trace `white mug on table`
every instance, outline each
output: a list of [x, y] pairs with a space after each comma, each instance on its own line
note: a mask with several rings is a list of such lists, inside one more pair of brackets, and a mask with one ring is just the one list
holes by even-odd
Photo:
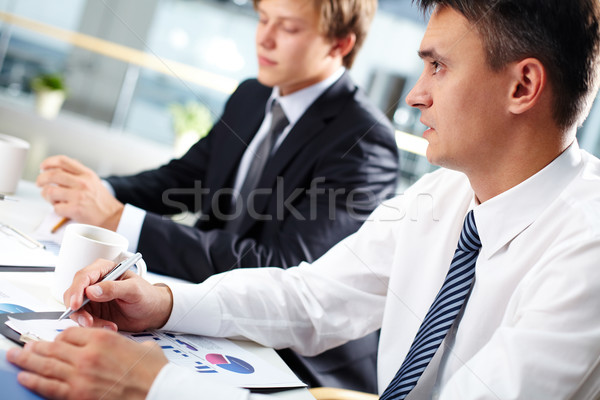
[[21, 178], [25, 164], [27, 153], [30, 147], [29, 143], [21, 139], [7, 135], [0, 134], [0, 193], [7, 194], [11, 194], [15, 192], [19, 181]]
[[[134, 255], [127, 251], [129, 242], [125, 237], [115, 232], [95, 226], [83, 224], [70, 224], [65, 230], [54, 274], [54, 282], [52, 288], [52, 294], [58, 301], [63, 302], [63, 293], [69, 288], [76, 273], [99, 258], [111, 260], [118, 263]], [[138, 275], [144, 276], [147, 268], [144, 261], [140, 260], [136, 265]]]

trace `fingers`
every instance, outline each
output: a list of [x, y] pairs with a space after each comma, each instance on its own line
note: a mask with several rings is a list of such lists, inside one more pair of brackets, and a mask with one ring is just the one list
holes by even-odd
[[82, 164], [76, 160], [66, 156], [62, 155], [54, 156], [45, 159], [40, 165], [41, 170], [59, 169], [63, 170], [68, 173], [77, 174], [86, 173], [90, 171], [89, 169]]
[[51, 399], [65, 399], [68, 397], [70, 390], [68, 383], [58, 380], [44, 377], [44, 376], [24, 371], [17, 374], [17, 379], [19, 383], [34, 392], [41, 394], [44, 398]]
[[[63, 298], [65, 305], [74, 310], [80, 308], [83, 302], [83, 298], [84, 292], [88, 286], [92, 285], [101, 280], [103, 276], [112, 270], [116, 264], [111, 261], [99, 259], [90, 265], [77, 272], [74, 277], [71, 285], [64, 293]], [[97, 297], [93, 300], [97, 302]]]
[[[114, 322], [100, 318], [97, 313], [93, 312], [93, 305], [91, 306], [89, 305], [80, 310], [70, 315], [70, 319], [78, 323], [81, 327], [92, 328], [100, 328], [107, 329], [113, 331], [118, 331], [118, 325]], [[89, 307], [92, 311], [85, 310]]]
[[59, 203], [72, 204], [76, 204], [75, 199], [76, 194], [77, 196], [77, 191], [72, 189], [53, 185], [42, 186], [41, 194], [44, 199], [51, 204], [55, 206]]
[[91, 344], [96, 343], [101, 340], [105, 341], [109, 338], [108, 340], [118, 340], [122, 338], [119, 334], [107, 331], [108, 330], [102, 330], [73, 327], [75, 328], [70, 328], [60, 333], [55, 339], [55, 343], [64, 343], [67, 345], [78, 347], [82, 347]]
[[[63, 341], [55, 341], [51, 342], [45, 341], [38, 341], [36, 342], [30, 342], [26, 344], [24, 348], [27, 353], [32, 353], [33, 355], [55, 359], [64, 363], [73, 364], [77, 357], [74, 356], [73, 345]], [[54, 377], [60, 378], [64, 378], [66, 375], [58, 374]], [[35, 372], [37, 371], [32, 368], [26, 368]], [[78, 330], [83, 328], [72, 328]]]
[[129, 303], [136, 303], [142, 300], [141, 295], [140, 284], [145, 283], [139, 276], [131, 271], [126, 271], [118, 281], [106, 281], [87, 287], [85, 291], [86, 295], [91, 301], [98, 302], [108, 302], [114, 300], [120, 300]]
[[[8, 361], [27, 371], [53, 379], [63, 380], [67, 379], [73, 368], [66, 362], [57, 358], [52, 355], [53, 351], [48, 348], [56, 344], [52, 342], [46, 342], [41, 346], [42, 342], [37, 343], [33, 343], [35, 346], [28, 345], [23, 349], [14, 348], [9, 350], [6, 355]], [[39, 352], [43, 348], [47, 355]]]
[[74, 321], [78, 323], [81, 327], [92, 328], [100, 328], [107, 329], [113, 331], [118, 331], [118, 325], [114, 322], [100, 318], [100, 317], [83, 309], [70, 315], [70, 318]]
[[[25, 349], [13, 348], [8, 350], [6, 354], [7, 360], [25, 370], [20, 372], [17, 377], [19, 383], [34, 392], [42, 394], [46, 398], [52, 399], [59, 398], [66, 398], [69, 392], [69, 386], [65, 381], [74, 369], [69, 365], [57, 359], [45, 357], [35, 353], [31, 345], [27, 345]], [[50, 345], [53, 343], [45, 342]]]
[[61, 169], [48, 169], [40, 173], [36, 179], [36, 183], [38, 187], [43, 187], [49, 185], [56, 185], [64, 187], [82, 187], [82, 182], [79, 174], [75, 174], [65, 171]]

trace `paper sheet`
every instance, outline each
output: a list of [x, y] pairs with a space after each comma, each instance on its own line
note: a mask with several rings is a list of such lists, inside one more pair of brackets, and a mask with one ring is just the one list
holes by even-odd
[[62, 242], [65, 230], [68, 225], [74, 223], [71, 221], [67, 222], [64, 224], [54, 233], [51, 232], [54, 226], [63, 219], [53, 211], [50, 211], [46, 216], [35, 231], [32, 236], [45, 244], [48, 243], [54, 243], [58, 245]]
[[17, 266], [40, 267], [52, 267], [56, 265], [57, 255], [50, 251], [45, 250], [34, 245], [29, 241], [10, 229], [0, 226], [0, 272], [2, 266]]
[[152, 340], [162, 348], [169, 361], [182, 367], [187, 368], [228, 385], [247, 388], [281, 388], [302, 387], [307, 386], [291, 373], [286, 373], [276, 368], [261, 358], [245, 350], [225, 338], [216, 338], [159, 331], [124, 334], [137, 342]]
[[50, 341], [54, 341], [57, 335], [69, 327], [74, 327], [79, 326], [77, 323], [70, 319], [56, 320], [40, 319], [28, 320], [20, 320], [9, 316], [6, 323], [10, 328], [23, 335], [28, 335], [34, 337], [38, 340]]
[[[260, 358], [236, 345], [227, 339], [206, 337], [159, 331], [150, 331], [139, 333], [121, 333], [136, 342], [152, 341], [158, 344], [162, 349], [168, 360], [173, 363], [231, 386], [250, 388], [279, 388], [304, 387], [305, 385], [292, 374], [280, 370]], [[6, 324], [17, 332], [38, 338], [42, 340], [53, 341], [59, 333], [71, 326], [78, 326], [74, 321], [67, 319], [62, 321], [37, 319], [33, 320], [19, 320], [10, 317]]]
[[35, 297], [4, 280], [0, 280], [0, 313], [13, 313], [51, 311], [49, 307]]

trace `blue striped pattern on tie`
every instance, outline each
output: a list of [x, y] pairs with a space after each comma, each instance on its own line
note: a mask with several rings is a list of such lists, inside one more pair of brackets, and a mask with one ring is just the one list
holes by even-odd
[[481, 245], [472, 210], [466, 216], [463, 227], [455, 253], [447, 275], [443, 284], [420, 327], [405, 359], [395, 376], [380, 398], [380, 400], [403, 400], [414, 387], [439, 347], [460, 311], [471, 288], [475, 275], [475, 266]]

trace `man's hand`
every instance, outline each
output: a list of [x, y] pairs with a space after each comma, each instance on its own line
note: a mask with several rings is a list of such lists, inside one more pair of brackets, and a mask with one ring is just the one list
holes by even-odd
[[100, 327], [133, 332], [162, 327], [167, 321], [171, 313], [173, 302], [171, 290], [165, 285], [152, 285], [131, 271], [127, 271], [120, 280], [99, 282], [116, 264], [106, 260], [98, 260], [75, 274], [71, 287], [65, 291], [63, 296], [65, 305], [75, 310], [82, 305], [84, 293], [91, 301], [81, 310], [71, 315], [71, 319], [86, 327]]
[[75, 221], [103, 227], [112, 230], [116, 230], [123, 211], [124, 205], [111, 195], [98, 176], [94, 172], [77, 161], [65, 156], [52, 156], [43, 161], [40, 167], [42, 171], [38, 177], [36, 183], [42, 190], [42, 196], [53, 205], [55, 211], [58, 215], [69, 218]]
[[71, 328], [58, 335], [54, 342], [30, 342], [22, 349], [12, 348], [7, 353], [7, 360], [25, 370], [18, 374], [18, 381], [24, 386], [48, 399], [144, 399], [156, 377], [164, 365], [168, 362], [161, 349], [153, 342], [137, 343], [114, 332], [102, 329]]

